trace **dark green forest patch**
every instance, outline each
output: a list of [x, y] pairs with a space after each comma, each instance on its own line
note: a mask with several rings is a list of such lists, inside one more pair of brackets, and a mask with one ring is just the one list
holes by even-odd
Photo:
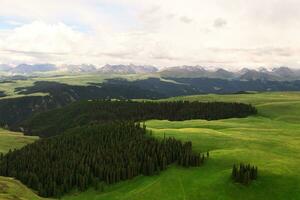
[[0, 175], [12, 177], [16, 178], [31, 188], [37, 191], [39, 195], [46, 197], [53, 196], [57, 197], [76, 188], [82, 191], [86, 190], [88, 187], [93, 186], [97, 189], [102, 182], [109, 184], [113, 184], [120, 181], [130, 179], [139, 175], [152, 175], [157, 174], [161, 171], [166, 169], [169, 164], [176, 163], [184, 167], [199, 166], [204, 162], [204, 155], [197, 154], [192, 152], [192, 142], [187, 142], [183, 143], [173, 138], [156, 139], [149, 134], [145, 126], [141, 127], [140, 124], [132, 122], [119, 122], [117, 123], [108, 123], [101, 125], [93, 125], [72, 129], [61, 135], [54, 137], [42, 139], [19, 150], [11, 151], [4, 156], [0, 155]]
[[123, 120], [142, 121], [153, 119], [166, 119], [172, 121], [178, 121], [196, 119], [202, 119], [211, 120], [231, 118], [233, 117], [237, 118], [246, 117], [257, 113], [256, 109], [249, 104], [237, 103], [207, 102], [208, 103], [200, 102], [177, 101], [173, 102], [146, 102], [124, 101], [95, 100], [93, 101], [82, 101], [74, 103], [63, 108], [41, 113], [34, 116], [22, 124], [26, 134], [33, 135], [37, 135], [43, 137], [47, 137], [59, 134], [70, 128], [93, 123], [105, 123], [109, 121]]

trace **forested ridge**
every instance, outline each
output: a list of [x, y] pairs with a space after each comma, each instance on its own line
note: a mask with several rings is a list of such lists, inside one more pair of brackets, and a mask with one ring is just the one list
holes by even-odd
[[164, 119], [174, 121], [197, 119], [215, 120], [220, 119], [245, 117], [257, 113], [256, 108], [248, 104], [236, 103], [210, 102], [206, 103], [202, 102], [190, 102], [186, 101], [166, 102], [152, 102], [148, 101], [144, 102], [126, 101], [96, 100], [92, 101], [83, 101], [74, 103], [63, 108], [50, 111], [35, 115], [24, 123], [22, 125], [26, 133], [32, 135], [38, 135], [42, 137], [47, 137], [59, 134], [70, 128], [93, 123], [104, 123], [108, 121], [126, 120], [139, 121], [143, 121], [153, 119]]
[[111, 184], [140, 175], [152, 175], [166, 169], [168, 164], [175, 163], [185, 167], [201, 165], [204, 161], [204, 155], [196, 154], [192, 152], [192, 146], [191, 142], [183, 143], [173, 138], [165, 138], [161, 140], [155, 139], [147, 132], [146, 128], [138, 123], [130, 122], [122, 122], [114, 123], [113, 122], [100, 125], [91, 125], [72, 129], [61, 135], [49, 138], [42, 139], [19, 150], [11, 151], [4, 156], [0, 155], [0, 175], [3, 176], [15, 177], [31, 188], [37, 191], [39, 195], [46, 197], [53, 196], [57, 197], [75, 188], [77, 188], [82, 191], [93, 185], [97, 189], [101, 183]]

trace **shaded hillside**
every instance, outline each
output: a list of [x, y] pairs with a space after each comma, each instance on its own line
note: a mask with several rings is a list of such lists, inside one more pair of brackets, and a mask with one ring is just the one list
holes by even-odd
[[71, 85], [55, 82], [42, 81], [34, 82], [34, 85], [30, 87], [24, 87], [15, 89], [20, 94], [46, 93], [47, 93], [54, 98], [70, 102], [85, 99], [96, 99], [98, 98], [102, 99], [113, 98], [122, 99], [145, 98], [160, 98], [165, 96], [155, 91], [154, 92], [141, 88], [143, 87], [138, 87], [132, 84], [121, 84], [123, 83], [116, 84], [113, 82], [105, 82], [98, 85], [85, 86], [81, 86]]
[[8, 125], [12, 127], [16, 125], [33, 114], [33, 113], [40, 112], [59, 107], [64, 105], [68, 102], [63, 102], [57, 101], [53, 98], [49, 96], [29, 96], [27, 97], [14, 98], [4, 99], [0, 100], [0, 124], [3, 125]]
[[156, 99], [177, 96], [200, 94], [215, 93], [219, 94], [234, 93], [242, 91], [300, 91], [300, 81], [277, 81], [255, 80], [230, 80], [211, 78], [167, 78], [165, 81], [158, 78], [148, 78], [139, 80], [129, 81], [125, 79], [108, 79], [102, 83], [90, 83], [90, 86], [80, 86], [70, 85], [54, 82], [41, 81], [35, 82], [33, 86], [21, 88], [17, 88], [16, 91], [20, 94], [47, 93], [56, 98], [68, 99], [71, 101], [85, 99], [107, 98], [130, 99], [144, 98], [151, 99]]
[[105, 84], [100, 87], [98, 86], [75, 86], [53, 82], [36, 82], [33, 87], [19, 88], [15, 89], [21, 94], [47, 93], [47, 96], [29, 96], [5, 99], [0, 100], [0, 124], [6, 124], [15, 129], [16, 129], [19, 123], [29, 117], [33, 114], [56, 108], [58, 108], [79, 100], [98, 99], [130, 99], [147, 98], [145, 99], [161, 98], [166, 97], [158, 93], [142, 89], [138, 87], [130, 85], [114, 84]]
[[2, 91], [0, 91], [0, 97], [5, 97], [7, 95]]
[[132, 87], [142, 89], [148, 91], [150, 94], [153, 93], [158, 95], [154, 96], [153, 95], [153, 99], [163, 98], [175, 96], [179, 96], [195, 94], [199, 94], [199, 90], [194, 89], [191, 85], [183, 83], [165, 80], [161, 80], [160, 78], [146, 78], [148, 79], [143, 79], [139, 80], [129, 81], [125, 79], [109, 79], [104, 82], [105, 83], [98, 84], [90, 83], [93, 85], [97, 85], [103, 87], [114, 87], [118, 86], [118, 87], [122, 86], [128, 88]]
[[145, 90], [157, 93], [162, 97], [182, 96], [186, 95], [201, 94], [215, 93], [216, 94], [232, 94], [237, 92], [246, 91], [300, 91], [300, 81], [271, 81], [256, 79], [258, 80], [230, 80], [214, 78], [172, 78], [168, 77], [170, 78], [165, 78], [165, 82], [158, 78], [150, 78], [141, 80], [129, 81], [122, 79], [109, 79], [104, 83], [98, 85], [100, 86], [119, 85], [136, 87], [145, 89]]
[[190, 86], [200, 93], [205, 93], [226, 94], [230, 94], [242, 91], [300, 91], [300, 81], [290, 81], [292, 82], [284, 81], [275, 81], [253, 80], [244, 80], [246, 81], [238, 80], [213, 79], [209, 78], [168, 78], [171, 80], [175, 81], [179, 83], [185, 84]]
[[29, 97], [23, 97], [15, 99], [6, 99], [0, 100], [0, 123], [12, 126], [17, 126], [19, 122], [23, 121], [33, 114], [47, 110], [64, 106], [76, 101], [94, 99], [158, 99], [177, 96], [191, 95], [212, 93], [219, 94], [227, 94], [242, 93], [246, 91], [300, 91], [300, 81], [273, 81], [253, 80], [249, 81], [201, 78], [169, 78], [165, 81], [158, 78], [149, 78], [147, 79], [130, 81], [123, 79], [109, 79], [102, 83], [92, 83], [88, 86], [80, 86], [70, 85], [54, 82], [47, 82], [45, 81], [35, 82], [33, 86], [20, 88], [16, 89], [17, 93], [25, 95], [39, 93], [44, 93], [48, 94], [47, 96]]
[[34, 116], [22, 124], [26, 134], [37, 135], [43, 137], [47, 137], [61, 133], [67, 129], [93, 123], [99, 123], [118, 120], [122, 120], [143, 121], [151, 119], [165, 119], [173, 121], [177, 121], [195, 119], [205, 119], [209, 120], [230, 118], [235, 117], [245, 117], [252, 114], [256, 114], [256, 109], [250, 105], [238, 103], [229, 103], [213, 102], [209, 103], [193, 102], [144, 102], [122, 101], [102, 101], [85, 101], [74, 103], [61, 109], [57, 109], [39, 114]]

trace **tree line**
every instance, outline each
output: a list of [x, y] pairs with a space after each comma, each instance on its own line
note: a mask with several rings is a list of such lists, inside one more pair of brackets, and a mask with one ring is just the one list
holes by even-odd
[[201, 155], [192, 151], [192, 142], [182, 142], [173, 138], [168, 138], [158, 139], [151, 136], [151, 132], [147, 131], [145, 125], [133, 122], [109, 122], [109, 123], [98, 125], [95, 124], [71, 129], [58, 136], [42, 139], [19, 150], [10, 151], [5, 155], [0, 155], [0, 175], [16, 178], [29, 187], [37, 191], [40, 196], [47, 197], [58, 197], [75, 188], [77, 188], [82, 191], [91, 186], [98, 188], [102, 183], [109, 184], [113, 184], [122, 180], [127, 180], [139, 175], [144, 175], [148, 176], [157, 174], [161, 171], [166, 169], [169, 164], [176, 163], [184, 167], [199, 166], [202, 164], [207, 156]]
[[147, 101], [143, 102], [108, 100], [94, 100], [90, 101], [81, 101], [62, 108], [49, 111], [35, 115], [23, 124], [23, 128], [30, 134], [42, 136], [44, 138], [19, 150], [10, 151], [5, 155], [0, 155], [0, 175], [16, 178], [26, 185], [35, 190], [43, 197], [60, 196], [75, 188], [84, 190], [91, 186], [97, 188], [103, 184], [111, 184], [140, 175], [152, 175], [166, 169], [169, 164], [176, 163], [184, 167], [197, 166], [201, 165], [209, 154], [205, 156], [192, 152], [192, 142], [184, 143], [173, 138], [155, 139], [147, 131], [145, 125], [141, 126], [140, 122], [150, 119], [185, 120], [196, 119], [205, 119], [209, 120], [236, 117], [245, 117], [257, 112], [255, 108], [248, 104], [236, 103], [210, 102], [211, 103], [181, 101], [169, 102], [155, 102]]
[[128, 120], [137, 121], [143, 121], [153, 119], [158, 119], [174, 121], [197, 119], [215, 120], [220, 119], [245, 117], [257, 113], [256, 108], [248, 104], [238, 103], [210, 102], [197, 102], [180, 101], [168, 102], [164, 101], [160, 102], [146, 101], [144, 102], [128, 101], [96, 100], [91, 101], [85, 101], [77, 102], [62, 108], [45, 112], [35, 115], [24, 123], [22, 125], [26, 133], [32, 135], [37, 135], [43, 137], [47, 137], [59, 134], [68, 129], [74, 127], [88, 124], [89, 123], [105, 123], [108, 121]]

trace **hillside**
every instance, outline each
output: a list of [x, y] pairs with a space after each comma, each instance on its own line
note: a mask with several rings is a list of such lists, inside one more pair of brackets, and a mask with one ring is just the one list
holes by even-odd
[[26, 134], [35, 135], [43, 137], [47, 137], [63, 133], [66, 130], [79, 126], [83, 126], [89, 124], [104, 124], [110, 121], [114, 121], [118, 120], [143, 121], [151, 119], [166, 119], [172, 121], [179, 121], [193, 119], [205, 119], [210, 120], [223, 119], [235, 117], [238, 118], [256, 114], [256, 109], [250, 105], [237, 103], [231, 103], [213, 102], [209, 103], [173, 101], [175, 102], [145, 102], [96, 100], [94, 101], [81, 101], [62, 108], [49, 111], [34, 115], [20, 124], [24, 130]]
[[[196, 151], [210, 150], [210, 158], [201, 169], [186, 169], [174, 166], [159, 176], [149, 177], [140, 177], [106, 188], [102, 194], [91, 189], [80, 194], [68, 195], [63, 199], [70, 200], [115, 200], [119, 199], [126, 200], [153, 200], [166, 199], [179, 200], [218, 199], [221, 195], [224, 199], [269, 200], [300, 199], [299, 192], [300, 183], [299, 170], [300, 160], [299, 156], [300, 150], [300, 128], [298, 124], [300, 108], [300, 93], [283, 93], [269, 93], [234, 95], [205, 95], [174, 98], [178, 100], [182, 99], [206, 101], [215, 101], [221, 99], [225, 101], [235, 101], [254, 104], [258, 109], [259, 115], [242, 119], [230, 119], [213, 121], [193, 120], [178, 122], [171, 122], [164, 120], [153, 120], [146, 123], [156, 137], [171, 136], [183, 140], [191, 140]], [[229, 178], [231, 171], [232, 163], [243, 162], [253, 163], [259, 167], [259, 179], [247, 187], [242, 186], [232, 183]]]
[[0, 153], [6, 153], [10, 150], [8, 149], [18, 149], [28, 144], [32, 143], [37, 140], [38, 140], [38, 137], [34, 136], [24, 136], [24, 134], [19, 132], [13, 132], [0, 128]]
[[[11, 178], [4, 177], [0, 177], [0, 199], [3, 200], [21, 199], [28, 200], [42, 200], [43, 198], [38, 197], [35, 193], [18, 181]], [[18, 149], [28, 144], [32, 143], [38, 139], [38, 137], [30, 136], [25, 136], [21, 133], [13, 132], [3, 129], [0, 128], [0, 153], [6, 153], [11, 149]]]
[[54, 110], [36, 115], [24, 125], [25, 131], [31, 134], [47, 137], [18, 150], [10, 151], [4, 155], [0, 155], [0, 175], [15, 178], [35, 190], [43, 197], [59, 197], [67, 192], [77, 188], [81, 191], [85, 191], [90, 185], [98, 189], [100, 180], [107, 184], [112, 184], [141, 175], [157, 175], [171, 164], [176, 163], [184, 167], [200, 166], [204, 161], [205, 157], [199, 153], [193, 154], [192, 149], [192, 142], [183, 143], [170, 136], [159, 141], [146, 132], [146, 126], [141, 126], [135, 122], [150, 119], [164, 119], [180, 121], [190, 119], [206, 119], [210, 120], [234, 117], [245, 117], [252, 114], [256, 114], [256, 109], [248, 104], [215, 102], [207, 103], [178, 101], [174, 102], [151, 102], [115, 101], [98, 101], [88, 101], [76, 103], [61, 109]]
[[42, 198], [37, 195], [36, 194], [21, 183], [18, 181], [11, 178], [1, 177], [0, 178], [0, 199], [3, 200], [47, 200], [44, 198]]
[[117, 183], [121, 181], [128, 180], [140, 175], [149, 176], [158, 175], [161, 171], [166, 170], [168, 165], [175, 163], [183, 167], [196, 167], [202, 165], [205, 159], [204, 155], [196, 154], [192, 152], [192, 142], [183, 142], [170, 137], [159, 140], [150, 135], [145, 126], [132, 122], [109, 122], [105, 124], [84, 126], [76, 129], [72, 129], [58, 136], [40, 140], [21, 149], [9, 152], [5, 155], [0, 157], [0, 174], [9, 177], [15, 177], [28, 186], [38, 192], [39, 195], [46, 197], [59, 197], [67, 192], [77, 189], [84, 191], [91, 186], [100, 191], [103, 190], [103, 186]]
[[[32, 81], [40, 79], [32, 78], [16, 82], [0, 83], [0, 89], [3, 88], [7, 96], [0, 99], [0, 112], [4, 114], [0, 116], [0, 123], [9, 125], [14, 130], [19, 130], [19, 123], [33, 114], [56, 108], [58, 108], [80, 100], [105, 99], [158, 99], [178, 96], [202, 94], [214, 93], [219, 94], [224, 94], [247, 93], [247, 91], [300, 91], [300, 81], [272, 81], [254, 80], [248, 81], [219, 79], [211, 78], [170, 78], [166, 79], [154, 78], [145, 78], [137, 79], [137, 76], [122, 78], [115, 78], [103, 80], [105, 77], [87, 76], [71, 76], [69, 77], [53, 77], [46, 79], [52, 81]], [[103, 82], [89, 82], [89, 78], [96, 80]]]
[[[216, 199], [221, 195], [226, 199], [266, 200], [265, 199], [275, 200], [296, 199], [300, 198], [298, 191], [300, 179], [299, 174], [300, 157], [299, 141], [300, 129], [299, 123], [300, 101], [300, 92], [282, 92], [280, 93], [265, 93], [230, 95], [201, 95], [171, 98], [167, 100], [211, 101], [221, 101], [250, 103], [258, 107], [258, 115], [241, 119], [231, 119], [211, 121], [199, 120], [192, 120], [177, 122], [171, 122], [164, 120], [151, 120], [146, 123], [156, 137], [173, 136], [184, 141], [189, 140], [193, 142], [193, 149], [199, 153], [210, 149], [210, 159], [201, 168], [189, 169], [173, 166], [158, 176], [146, 177], [142, 176], [107, 187], [101, 192], [90, 189], [85, 192], [74, 192], [62, 198], [69, 200], [115, 200], [119, 199], [124, 200], [183, 199], [191, 200], [206, 199]], [[229, 176], [232, 164], [240, 161], [253, 163], [259, 167], [259, 178], [248, 187], [240, 186], [231, 182]], [[11, 188], [6, 195], [22, 197], [26, 192], [22, 190], [16, 194]], [[0, 178], [5, 183], [10, 184], [12, 188], [18, 188], [18, 182], [7, 183], [8, 179]], [[34, 197], [24, 197], [24, 199], [34, 199]]]

